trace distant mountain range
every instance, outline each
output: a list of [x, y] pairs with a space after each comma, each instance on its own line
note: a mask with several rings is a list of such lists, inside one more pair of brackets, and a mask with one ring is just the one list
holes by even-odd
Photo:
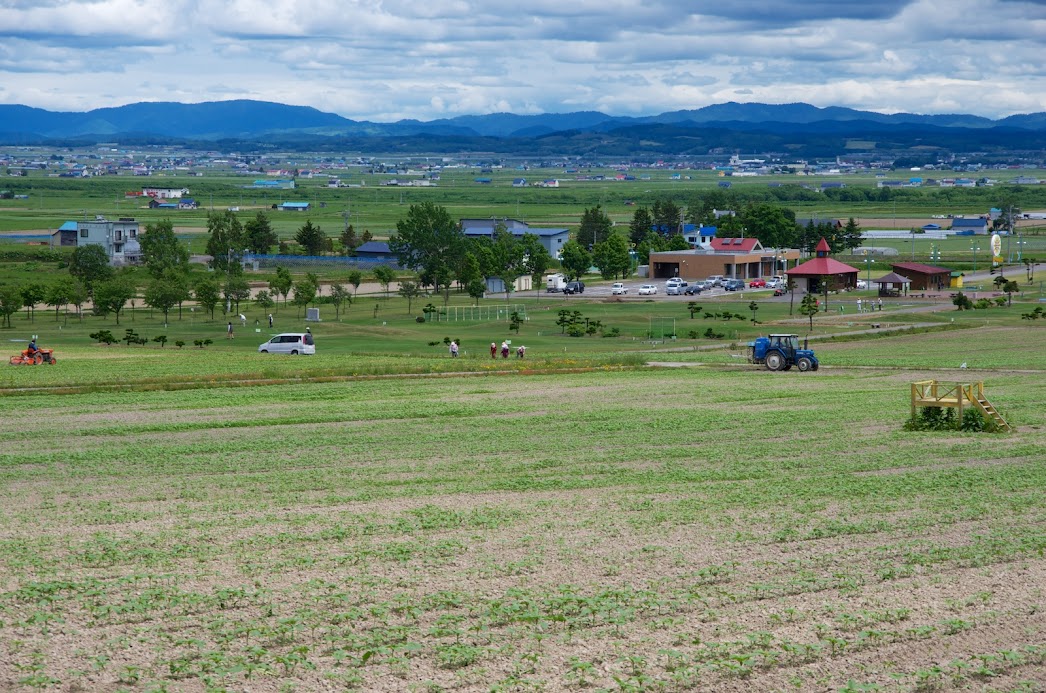
[[461, 116], [430, 121], [404, 120], [391, 123], [356, 121], [308, 107], [249, 100], [237, 100], [191, 104], [168, 102], [139, 103], [84, 112], [55, 112], [19, 105], [0, 105], [0, 145], [82, 145], [105, 141], [129, 144], [176, 144], [213, 147], [217, 144], [312, 149], [420, 152], [484, 152], [576, 155], [595, 154], [703, 155], [718, 149], [816, 155], [839, 154], [859, 140], [872, 150], [899, 152], [916, 148], [965, 152], [1034, 151], [1046, 145], [1046, 113], [1023, 114], [996, 120], [970, 115], [883, 114], [838, 107], [821, 108], [802, 103], [778, 105], [734, 102], [643, 117], [620, 117], [591, 111], [556, 114], [522, 115], [507, 113]]

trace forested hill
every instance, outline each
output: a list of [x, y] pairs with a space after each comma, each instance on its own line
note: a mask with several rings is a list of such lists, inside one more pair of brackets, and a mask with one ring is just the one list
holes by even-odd
[[0, 145], [83, 145], [101, 141], [131, 144], [225, 144], [277, 146], [292, 149], [370, 150], [443, 153], [476, 151], [533, 155], [617, 155], [640, 154], [702, 155], [720, 149], [743, 151], [778, 151], [807, 156], [832, 156], [853, 147], [855, 141], [870, 149], [899, 152], [918, 147], [959, 152], [1041, 151], [1046, 143], [1046, 113], [1018, 115], [996, 121], [972, 115], [882, 114], [837, 107], [820, 108], [805, 104], [774, 105], [729, 103], [644, 117], [617, 117], [595, 112], [524, 115], [501, 113], [428, 121], [406, 120], [390, 123], [356, 121], [309, 107], [245, 100], [189, 104], [168, 102], [140, 103], [83, 112], [55, 112], [18, 105], [0, 105]]

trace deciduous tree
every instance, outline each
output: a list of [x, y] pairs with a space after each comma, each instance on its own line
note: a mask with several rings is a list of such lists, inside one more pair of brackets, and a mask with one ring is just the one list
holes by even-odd
[[399, 283], [398, 294], [407, 300], [408, 306], [407, 314], [410, 314], [413, 300], [418, 297], [421, 293], [420, 287], [417, 282], [410, 280], [404, 280]]
[[136, 294], [136, 288], [130, 278], [122, 274], [96, 284], [93, 299], [93, 303], [96, 314], [105, 316], [111, 313], [116, 316], [116, 324], [120, 325], [120, 314], [126, 305]]
[[336, 312], [336, 320], [340, 320], [340, 309], [342, 305], [346, 303], [351, 304], [352, 300], [352, 296], [343, 284], [335, 283], [330, 286], [330, 301], [335, 306]]
[[172, 270], [183, 273], [188, 273], [189, 253], [188, 248], [177, 240], [171, 221], [166, 219], [154, 224], [147, 224], [144, 232], [140, 237], [140, 242], [143, 261], [148, 272], [154, 278], [158, 278]]
[[93, 289], [96, 282], [109, 279], [114, 272], [109, 264], [109, 259], [103, 247], [95, 244], [76, 247], [72, 254], [69, 265], [69, 271], [71, 275], [79, 280], [86, 288], [89, 295], [93, 294]]
[[564, 244], [561, 254], [561, 264], [567, 275], [570, 280], [578, 279], [586, 273], [592, 262], [589, 252], [576, 241], [572, 240]]
[[198, 279], [194, 285], [193, 296], [200, 308], [209, 314], [213, 321], [214, 316], [214, 312], [217, 305], [221, 298], [220, 289], [217, 279], [210, 276]]
[[283, 295], [285, 305], [293, 283], [293, 279], [288, 269], [278, 265], [275, 269], [276, 277], [269, 282], [269, 289], [276, 295]]
[[215, 271], [230, 273], [242, 273], [242, 266], [239, 261], [241, 252], [245, 247], [243, 228], [237, 216], [232, 211], [210, 212], [207, 219], [207, 230], [209, 235], [206, 247], [206, 251], [212, 258], [209, 264]]
[[43, 284], [39, 282], [29, 282], [21, 287], [21, 293], [23, 302], [29, 314], [31, 322], [35, 322], [35, 306], [43, 302], [47, 295], [47, 287]]
[[620, 277], [627, 277], [631, 267], [631, 261], [626, 240], [620, 234], [612, 234], [606, 241], [596, 244], [593, 249], [592, 258], [593, 264], [600, 269], [601, 278], [608, 279]]
[[448, 303], [450, 286], [453, 279], [453, 269], [465, 249], [465, 237], [459, 225], [444, 207], [427, 202], [410, 206], [406, 218], [396, 222], [397, 231], [389, 238], [389, 249], [396, 255], [401, 266], [417, 271], [422, 284], [432, 286], [436, 292], [444, 292], [444, 303]]
[[390, 283], [395, 280], [395, 271], [390, 267], [386, 265], [378, 265], [373, 271], [375, 278], [379, 283], [388, 298]]

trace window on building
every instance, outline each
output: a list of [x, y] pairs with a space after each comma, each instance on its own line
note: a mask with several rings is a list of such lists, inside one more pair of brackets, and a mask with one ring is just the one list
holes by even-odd
[[113, 246], [114, 253], [122, 253], [123, 244], [118, 243]]

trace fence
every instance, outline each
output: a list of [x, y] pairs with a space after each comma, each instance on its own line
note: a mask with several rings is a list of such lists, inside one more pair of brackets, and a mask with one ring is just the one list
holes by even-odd
[[513, 313], [517, 313], [522, 320], [527, 320], [525, 305], [519, 304], [497, 304], [493, 305], [465, 306], [454, 306], [440, 307], [434, 312], [430, 313], [429, 319], [435, 322], [447, 322], [470, 321], [480, 322], [499, 321], [507, 321], [511, 319]]
[[359, 269], [365, 271], [372, 271], [375, 267], [384, 265], [396, 270], [401, 270], [396, 259], [367, 258], [343, 256], [311, 256], [289, 255], [264, 255], [247, 253], [242, 257], [245, 265], [252, 266], [256, 269], [267, 269], [279, 266], [289, 269], [298, 269], [307, 270], [315, 268], [330, 269]]

